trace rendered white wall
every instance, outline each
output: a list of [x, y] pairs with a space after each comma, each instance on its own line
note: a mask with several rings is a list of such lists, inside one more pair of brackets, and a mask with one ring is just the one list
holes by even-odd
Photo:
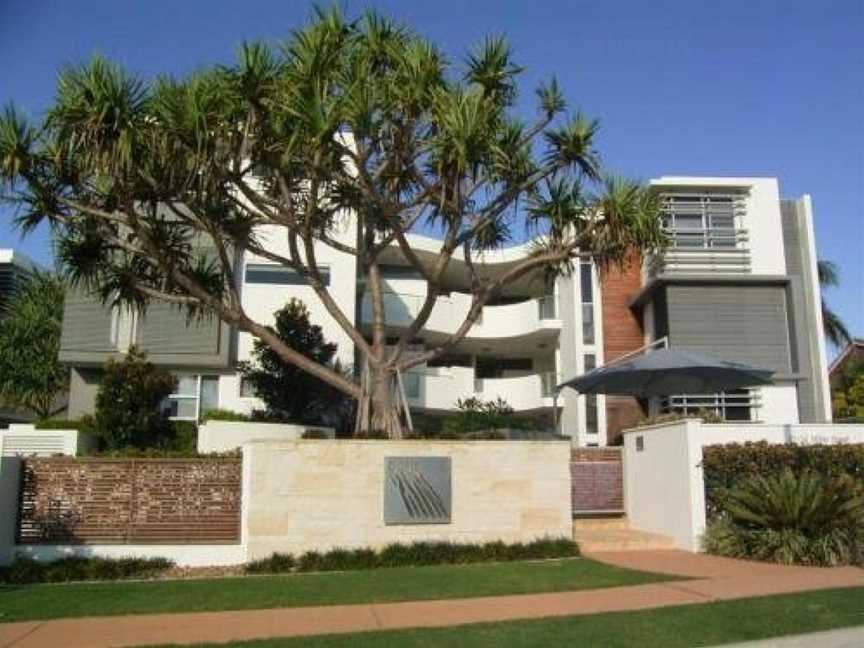
[[331, 428], [291, 424], [221, 421], [211, 420], [198, 427], [197, 449], [199, 453], [208, 453], [232, 451], [251, 441], [283, 441], [300, 439], [306, 430], [314, 430], [322, 432], [330, 438], [335, 438], [335, 431]]
[[[632, 528], [669, 535], [680, 549], [699, 551], [706, 524], [706, 513], [704, 479], [702, 467], [703, 447], [711, 445], [765, 441], [772, 444], [795, 443], [803, 445], [822, 444], [864, 443], [864, 425], [806, 424], [767, 425], [763, 424], [705, 424], [696, 419], [627, 430], [624, 435], [624, 465], [625, 505]], [[643, 450], [639, 451], [640, 437]]]
[[773, 424], [799, 423], [797, 391], [793, 383], [788, 384], [778, 384], [760, 387], [759, 389], [761, 404], [756, 415], [757, 420]]

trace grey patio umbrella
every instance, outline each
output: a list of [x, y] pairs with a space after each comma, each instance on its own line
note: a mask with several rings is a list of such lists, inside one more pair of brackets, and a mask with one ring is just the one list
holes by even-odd
[[771, 384], [774, 371], [673, 349], [660, 349], [649, 353], [603, 366], [559, 384], [556, 391], [568, 386], [584, 394], [614, 394], [644, 397], [680, 394], [701, 394], [761, 385]]

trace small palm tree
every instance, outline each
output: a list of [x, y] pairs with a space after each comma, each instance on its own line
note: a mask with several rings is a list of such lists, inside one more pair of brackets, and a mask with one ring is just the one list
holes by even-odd
[[[823, 296], [821, 304], [821, 309], [825, 334], [834, 345], [839, 347], [851, 341], [851, 336], [845, 324], [837, 313], [828, 306]], [[819, 260], [817, 264], [818, 277], [822, 289], [839, 286], [839, 272], [837, 266], [833, 262], [825, 260]]]

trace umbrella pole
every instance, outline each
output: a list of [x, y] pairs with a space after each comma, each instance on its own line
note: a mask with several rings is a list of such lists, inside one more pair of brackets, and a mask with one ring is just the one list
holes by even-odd
[[553, 413], [552, 411], [553, 419], [553, 429], [556, 434], [559, 434], [558, 423], [558, 417], [557, 406], [559, 391], [557, 388], [553, 390]]

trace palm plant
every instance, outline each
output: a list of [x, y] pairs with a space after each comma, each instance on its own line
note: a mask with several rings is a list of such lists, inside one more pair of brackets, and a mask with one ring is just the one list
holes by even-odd
[[847, 477], [831, 477], [808, 470], [796, 474], [788, 467], [778, 474], [750, 479], [725, 494], [720, 505], [721, 513], [709, 525], [705, 538], [705, 547], [709, 553], [789, 564], [813, 564], [817, 565], [860, 564], [864, 555], [864, 494], [860, 485]]
[[[833, 345], [839, 347], [851, 341], [851, 336], [845, 324], [837, 313], [830, 308], [823, 295], [821, 303], [821, 310], [825, 334]], [[839, 285], [839, 270], [833, 262], [825, 260], [819, 260], [817, 264], [818, 279], [823, 290], [830, 287], [835, 287]]]
[[[155, 300], [174, 304], [192, 317], [214, 316], [262, 341], [281, 358], [358, 401], [356, 433], [382, 430], [395, 438], [401, 434], [400, 408], [393, 395], [399, 374], [444, 355], [470, 331], [482, 309], [513, 282], [571, 271], [576, 257], [590, 257], [602, 264], [628, 262], [634, 251], [654, 253], [665, 244], [658, 197], [639, 182], [610, 178], [600, 166], [597, 145], [598, 122], [568, 108], [563, 91], [553, 78], [535, 90], [537, 113], [529, 123], [516, 114], [520, 69], [504, 39], [492, 37], [455, 65], [436, 46], [407, 27], [370, 12], [353, 21], [334, 10], [319, 10], [277, 50], [262, 43], [244, 44], [234, 65], [215, 66], [183, 79], [160, 77], [148, 82], [103, 59], [60, 72], [56, 99], [43, 123], [31, 124], [11, 107], [0, 118], [0, 195], [18, 207], [18, 224], [27, 232], [46, 220], [58, 235], [58, 254], [73, 279], [109, 301], [142, 309]], [[308, 281], [323, 308], [354, 344], [361, 369], [351, 378], [296, 351], [243, 308], [235, 255], [239, 249], [293, 269]], [[388, 343], [381, 268], [384, 251], [395, 247], [426, 282], [425, 300], [394, 345]], [[464, 263], [470, 275], [471, 306], [453, 334], [420, 353], [405, 352], [429, 319], [452, 260]], [[360, 328], [332, 293], [316, 259], [353, 256], [371, 307], [369, 326]], [[532, 253], [501, 275], [489, 276], [478, 267], [484, 253], [514, 241], [514, 224], [527, 220], [538, 241]], [[423, 224], [439, 233], [440, 245], [432, 258], [413, 249], [408, 233]], [[347, 214], [359, 231], [346, 231]]]

